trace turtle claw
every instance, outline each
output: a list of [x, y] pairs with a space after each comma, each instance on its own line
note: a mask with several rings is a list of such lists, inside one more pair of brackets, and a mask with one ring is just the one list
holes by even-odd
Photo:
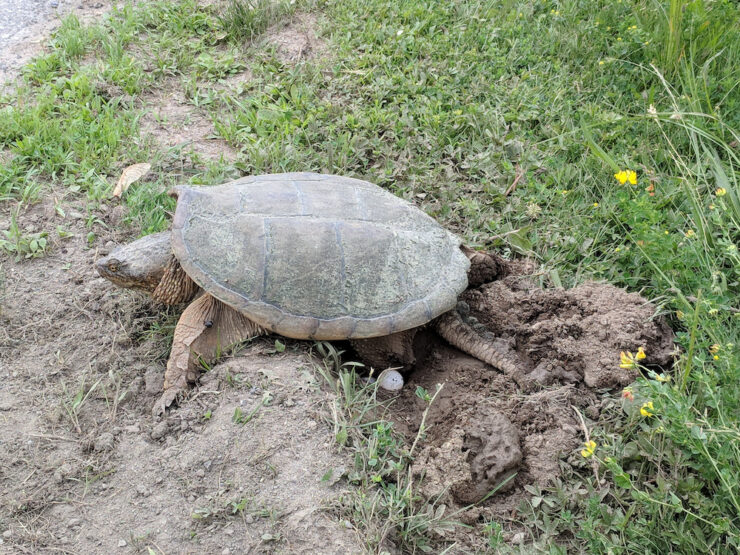
[[167, 408], [171, 406], [177, 399], [179, 394], [183, 391], [182, 388], [172, 387], [165, 390], [153, 407], [152, 411], [154, 416], [160, 416], [165, 414]]

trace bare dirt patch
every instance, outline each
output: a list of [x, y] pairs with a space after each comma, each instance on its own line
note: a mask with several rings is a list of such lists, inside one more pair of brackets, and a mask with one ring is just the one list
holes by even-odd
[[142, 132], [149, 135], [164, 149], [180, 149], [186, 152], [191, 152], [205, 159], [233, 161], [237, 156], [237, 152], [224, 140], [217, 135], [212, 121], [208, 115], [188, 102], [181, 88], [179, 81], [172, 79], [169, 82], [142, 95], [141, 99], [147, 111], [141, 120]]
[[[291, 344], [285, 353], [276, 354], [270, 340], [256, 342], [204, 375], [199, 388], [185, 405], [161, 420], [151, 417], [151, 407], [160, 392], [168, 347], [153, 330], [171, 325], [174, 319], [144, 297], [114, 288], [94, 273], [93, 261], [112, 244], [125, 238], [95, 228], [101, 238], [87, 248], [84, 203], [63, 203], [63, 218], [49, 201], [19, 213], [21, 229], [47, 230], [53, 238], [56, 225], [63, 225], [75, 235], [65, 240], [54, 239], [47, 257], [19, 262], [0, 253], [0, 423], [0, 511], [1, 549], [16, 553], [63, 552], [137, 552], [151, 548], [157, 552], [259, 553], [266, 552], [359, 553], [356, 534], [328, 510], [343, 486], [322, 480], [325, 475], [342, 476], [349, 463], [332, 449], [332, 436], [318, 409], [325, 395], [319, 388], [303, 344]], [[95, 215], [112, 225], [116, 211], [110, 208]], [[6, 228], [10, 217], [6, 207], [0, 209], [0, 229]]]
[[313, 14], [299, 14], [290, 20], [288, 24], [276, 25], [271, 28], [265, 33], [264, 44], [274, 47], [278, 58], [285, 64], [293, 65], [301, 61], [321, 56], [325, 49], [325, 45], [316, 32], [317, 26], [317, 17]]
[[59, 28], [63, 17], [70, 14], [76, 15], [82, 23], [93, 21], [104, 15], [114, 3], [108, 0], [78, 0], [74, 1], [64, 0], [59, 2], [56, 8], [46, 8], [47, 12], [39, 16], [39, 22], [19, 30], [0, 47], [0, 91], [5, 82], [13, 79], [18, 76], [20, 69], [34, 57], [43, 54], [50, 35]]

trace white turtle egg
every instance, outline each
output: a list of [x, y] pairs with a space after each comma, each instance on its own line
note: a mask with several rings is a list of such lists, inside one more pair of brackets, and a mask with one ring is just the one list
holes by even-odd
[[384, 389], [390, 391], [397, 391], [403, 388], [404, 382], [402, 375], [396, 369], [385, 369], [378, 377], [379, 386]]

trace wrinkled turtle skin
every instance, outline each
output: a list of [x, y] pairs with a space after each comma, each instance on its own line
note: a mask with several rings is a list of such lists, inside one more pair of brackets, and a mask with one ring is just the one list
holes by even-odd
[[173, 253], [189, 277], [203, 289], [265, 329], [291, 338], [328, 340], [378, 337], [417, 327], [454, 308], [459, 294], [467, 287], [469, 261], [460, 248], [461, 241], [416, 207], [371, 183], [346, 177], [308, 173], [251, 176], [218, 187], [175, 187], [178, 200], [171, 236]]

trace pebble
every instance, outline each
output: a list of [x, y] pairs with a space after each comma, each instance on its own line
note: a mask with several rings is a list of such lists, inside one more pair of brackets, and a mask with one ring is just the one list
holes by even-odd
[[67, 526], [70, 528], [72, 528], [80, 525], [81, 523], [81, 519], [77, 518], [72, 518], [68, 521]]
[[151, 433], [151, 438], [157, 440], [155, 439], [160, 439], [166, 435], [168, 431], [168, 424], [165, 420], [155, 425]]
[[4, 539], [5, 538], [10, 538], [12, 535], [12, 531], [8, 529], [9, 530], [5, 530], [2, 535]]
[[516, 544], [521, 544], [524, 542], [524, 538], [525, 536], [523, 532], [518, 532], [512, 536], [511, 543]]
[[229, 555], [231, 553], [229, 548], [225, 548], [221, 551], [221, 555]]
[[199, 477], [201, 478], [205, 476], [205, 470], [201, 469], [198, 469], [195, 474]]
[[148, 395], [157, 395], [161, 394], [163, 388], [164, 376], [162, 370], [156, 367], [149, 367], [145, 374], [145, 390]]
[[109, 451], [113, 449], [115, 441], [113, 434], [109, 432], [104, 432], [97, 437], [94, 441], [94, 451], [99, 452]]
[[253, 516], [248, 514], [249, 515], [246, 515], [244, 519], [246, 524], [251, 524], [255, 521], [254, 520]]
[[118, 541], [118, 547], [125, 547], [127, 544], [126, 540], [122, 539]]

